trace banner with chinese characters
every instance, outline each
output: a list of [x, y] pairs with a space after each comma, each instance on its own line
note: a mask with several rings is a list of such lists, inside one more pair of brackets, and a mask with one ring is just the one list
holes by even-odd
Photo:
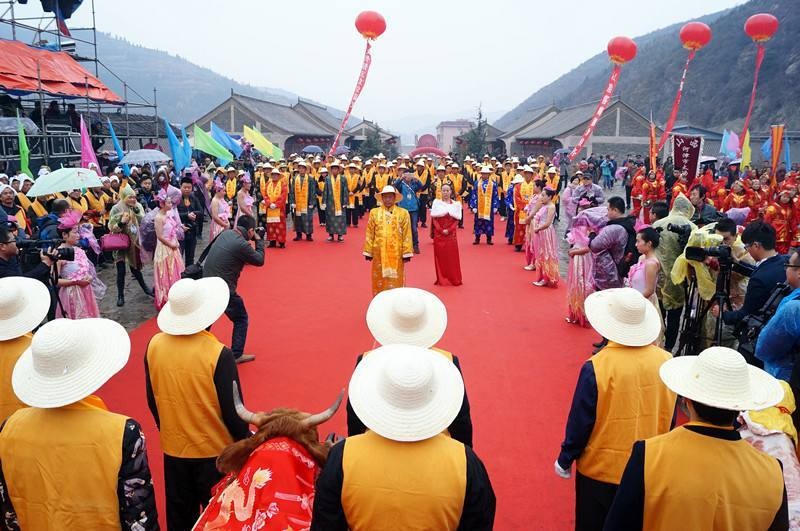
[[596, 126], [603, 114], [606, 108], [611, 101], [617, 83], [619, 79], [621, 69], [620, 65], [616, 64], [613, 69], [606, 88], [595, 112], [582, 136], [577, 144], [570, 153], [568, 157], [570, 161], [574, 160], [582, 150], [585, 144], [592, 134]]
[[690, 179], [698, 175], [700, 159], [702, 155], [703, 143], [703, 136], [672, 135], [671, 150], [675, 169], [687, 171]]

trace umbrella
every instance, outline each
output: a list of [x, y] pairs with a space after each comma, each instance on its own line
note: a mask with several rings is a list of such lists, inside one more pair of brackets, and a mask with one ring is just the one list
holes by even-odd
[[568, 148], [560, 148], [553, 153], [556, 154], [569, 154], [572, 150]]
[[27, 194], [28, 197], [37, 197], [62, 192], [70, 191], [76, 189], [82, 189], [103, 186], [100, 178], [95, 171], [84, 168], [61, 168], [38, 178]]
[[337, 147], [334, 154], [336, 155], [349, 154], [350, 150], [351, 149], [347, 146], [341, 146]]
[[158, 150], [152, 149], [142, 149], [131, 151], [119, 162], [122, 164], [139, 165], [143, 165], [146, 163], [151, 163], [168, 161], [171, 157]]
[[711, 156], [701, 156], [699, 160], [700, 163], [704, 163], [717, 162], [717, 157]]
[[302, 151], [302, 153], [313, 153], [317, 154], [319, 153], [323, 153], [323, 150], [318, 146], [314, 145], [310, 145], [305, 147]]

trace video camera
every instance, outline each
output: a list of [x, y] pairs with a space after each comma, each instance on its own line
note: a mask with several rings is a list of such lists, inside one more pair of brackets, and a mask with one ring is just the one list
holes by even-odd
[[54, 260], [67, 261], [74, 261], [75, 255], [73, 248], [58, 248], [65, 241], [62, 239], [53, 239], [41, 240], [23, 239], [17, 241], [17, 246], [19, 250], [19, 256], [21, 265], [30, 267], [39, 262], [40, 257], [40, 253], [44, 252]]
[[710, 257], [716, 258], [721, 262], [733, 261], [731, 247], [723, 245], [704, 248], [693, 246], [687, 246], [685, 249], [685, 253], [686, 259], [701, 262]]

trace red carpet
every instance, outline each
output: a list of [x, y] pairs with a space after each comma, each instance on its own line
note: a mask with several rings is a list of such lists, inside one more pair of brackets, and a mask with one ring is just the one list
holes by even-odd
[[[566, 324], [566, 288], [536, 288], [530, 284], [537, 274], [524, 271], [522, 253], [514, 253], [501, 237], [493, 247], [471, 245], [471, 218], [459, 237], [464, 286], [436, 287], [432, 245], [426, 229], [420, 229], [421, 253], [406, 266], [406, 285], [428, 289], [443, 299], [449, 311], [449, 327], [439, 346], [460, 356], [472, 410], [476, 451], [487, 466], [497, 497], [496, 529], [571, 529], [573, 520], [573, 482], [556, 478], [553, 469], [580, 364], [587, 356], [595, 333]], [[346, 388], [357, 354], [374, 346], [363, 317], [371, 297], [369, 265], [361, 255], [364, 227], [349, 230], [345, 244], [327, 243], [324, 228], [316, 227], [315, 242], [288, 242], [286, 249], [268, 249], [265, 268], [247, 268], [239, 285], [251, 318], [246, 351], [257, 356], [256, 361], [239, 367], [246, 404], [253, 410], [287, 406], [307, 411], [327, 408], [340, 388]], [[162, 523], [164, 518], [162, 458], [157, 431], [146, 404], [142, 360], [149, 338], [158, 330], [154, 318], [133, 332], [130, 364], [99, 392], [111, 409], [139, 420], [146, 431]], [[346, 433], [344, 407], [320, 432]], [[212, 330], [227, 344], [230, 339], [231, 325], [224, 316]]]

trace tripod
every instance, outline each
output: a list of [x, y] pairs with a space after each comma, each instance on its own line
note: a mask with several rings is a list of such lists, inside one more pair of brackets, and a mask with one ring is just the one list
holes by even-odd
[[732, 264], [726, 261], [721, 261], [717, 277], [715, 293], [709, 301], [704, 301], [700, 296], [696, 278], [692, 276], [689, 282], [685, 287], [685, 302], [683, 318], [680, 329], [677, 355], [697, 355], [701, 349], [701, 332], [707, 315], [710, 309], [716, 304], [719, 308], [719, 314], [715, 321], [715, 329], [713, 343], [718, 346], [721, 342], [724, 322], [722, 318], [722, 311], [733, 309], [728, 292], [728, 287], [730, 283]]

